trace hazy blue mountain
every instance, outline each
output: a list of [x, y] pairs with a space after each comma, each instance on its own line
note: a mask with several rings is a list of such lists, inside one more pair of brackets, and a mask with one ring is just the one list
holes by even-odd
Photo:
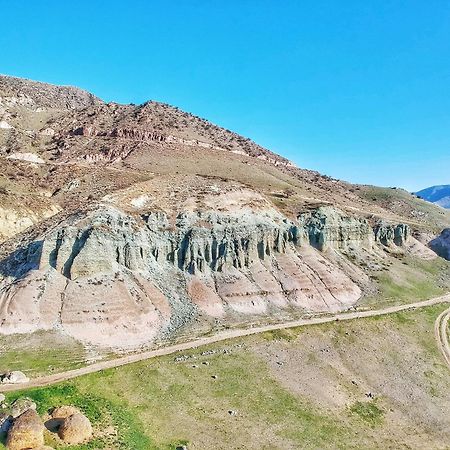
[[424, 189], [415, 193], [417, 195], [424, 199], [428, 201], [436, 204], [442, 207], [450, 209], [450, 185], [441, 185], [437, 186], [434, 186]]

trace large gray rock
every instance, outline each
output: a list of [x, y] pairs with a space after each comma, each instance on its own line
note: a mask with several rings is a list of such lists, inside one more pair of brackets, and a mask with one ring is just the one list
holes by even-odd
[[18, 417], [19, 416], [25, 412], [29, 410], [36, 410], [37, 405], [34, 401], [29, 398], [25, 397], [21, 397], [17, 399], [11, 404], [11, 413], [14, 418]]
[[288, 243], [297, 243], [298, 228], [294, 223], [277, 214], [270, 216], [260, 216], [256, 214], [232, 215], [213, 212], [188, 212], [178, 214], [174, 230], [169, 227], [166, 215], [161, 213], [149, 213], [142, 218], [147, 226], [140, 225], [135, 219], [112, 208], [108, 208], [95, 213], [84, 227], [80, 228], [79, 224], [68, 226], [48, 236], [45, 240], [39, 262], [40, 268], [50, 266], [55, 268], [68, 278], [75, 279], [100, 273], [109, 273], [124, 267], [130, 270], [146, 270], [151, 258], [162, 264], [168, 262], [180, 269], [193, 274], [198, 272], [221, 271], [225, 266], [243, 268], [258, 260], [268, 258], [273, 252], [284, 253]]
[[411, 233], [409, 226], [405, 224], [396, 224], [398, 225], [389, 224], [383, 221], [381, 221], [374, 226], [374, 231], [375, 241], [380, 243], [385, 246], [395, 245], [399, 247], [404, 246], [410, 237]]
[[435, 252], [440, 256], [450, 261], [450, 227], [442, 231], [441, 235], [432, 240], [429, 245], [431, 249]]
[[319, 207], [319, 208], [300, 214], [298, 218], [301, 234], [311, 246], [322, 251], [330, 247], [338, 249], [345, 249], [351, 245], [370, 249], [373, 241], [373, 235], [371, 227], [366, 219], [353, 217], [345, 214], [337, 209], [330, 207]]
[[18, 384], [25, 383], [29, 382], [29, 379], [23, 372], [19, 371], [11, 371], [13, 372], [8, 372], [0, 376], [0, 382], [6, 384]]

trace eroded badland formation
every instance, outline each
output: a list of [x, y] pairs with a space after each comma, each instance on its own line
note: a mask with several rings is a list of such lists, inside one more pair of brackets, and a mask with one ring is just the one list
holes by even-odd
[[344, 312], [378, 292], [377, 274], [388, 272], [400, 259], [425, 260], [448, 256], [449, 232], [439, 233], [450, 224], [450, 213], [401, 190], [352, 185], [298, 167], [247, 139], [173, 107], [152, 101], [138, 106], [107, 103], [80, 89], [54, 86], [10, 77], [0, 77], [0, 283], [0, 334], [29, 333], [41, 330], [54, 330], [89, 345], [130, 349], [243, 324], [285, 321], [310, 313]]

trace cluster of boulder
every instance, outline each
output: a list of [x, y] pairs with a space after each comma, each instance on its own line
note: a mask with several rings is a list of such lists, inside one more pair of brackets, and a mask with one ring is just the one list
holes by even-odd
[[31, 399], [25, 398], [20, 398], [16, 400], [10, 405], [4, 403], [5, 399], [3, 394], [0, 394], [1, 407], [4, 412], [0, 413], [0, 435], [6, 435], [6, 446], [8, 450], [51, 450], [53, 449], [45, 444], [44, 433], [47, 429], [49, 433], [56, 433], [64, 444], [71, 445], [76, 445], [88, 441], [92, 436], [92, 426], [88, 418], [78, 409], [72, 406], [62, 406], [54, 408], [47, 420], [43, 421], [36, 411], [36, 405]]

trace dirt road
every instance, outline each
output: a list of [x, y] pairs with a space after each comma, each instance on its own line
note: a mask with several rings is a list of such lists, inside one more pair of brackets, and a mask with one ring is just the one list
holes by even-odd
[[450, 317], [450, 308], [448, 308], [439, 315], [435, 322], [435, 334], [438, 346], [444, 357], [450, 369], [450, 348], [448, 336], [448, 324]]
[[[389, 307], [378, 310], [358, 311], [342, 313], [332, 315], [299, 320], [283, 323], [243, 329], [237, 329], [222, 331], [212, 336], [204, 337], [195, 340], [127, 356], [97, 363], [81, 368], [50, 375], [34, 379], [27, 383], [13, 385], [9, 384], [0, 385], [0, 392], [14, 391], [36, 387], [42, 387], [75, 378], [84, 375], [160, 356], [171, 354], [179, 351], [183, 351], [218, 342], [228, 339], [242, 337], [264, 332], [282, 329], [341, 321], [385, 315], [398, 312], [420, 308], [442, 303], [450, 303], [450, 294], [424, 301], [408, 304]], [[450, 318], [450, 308], [442, 313], [438, 318], [435, 325], [435, 332], [441, 349], [450, 368], [450, 348], [447, 337], [447, 323]]]

